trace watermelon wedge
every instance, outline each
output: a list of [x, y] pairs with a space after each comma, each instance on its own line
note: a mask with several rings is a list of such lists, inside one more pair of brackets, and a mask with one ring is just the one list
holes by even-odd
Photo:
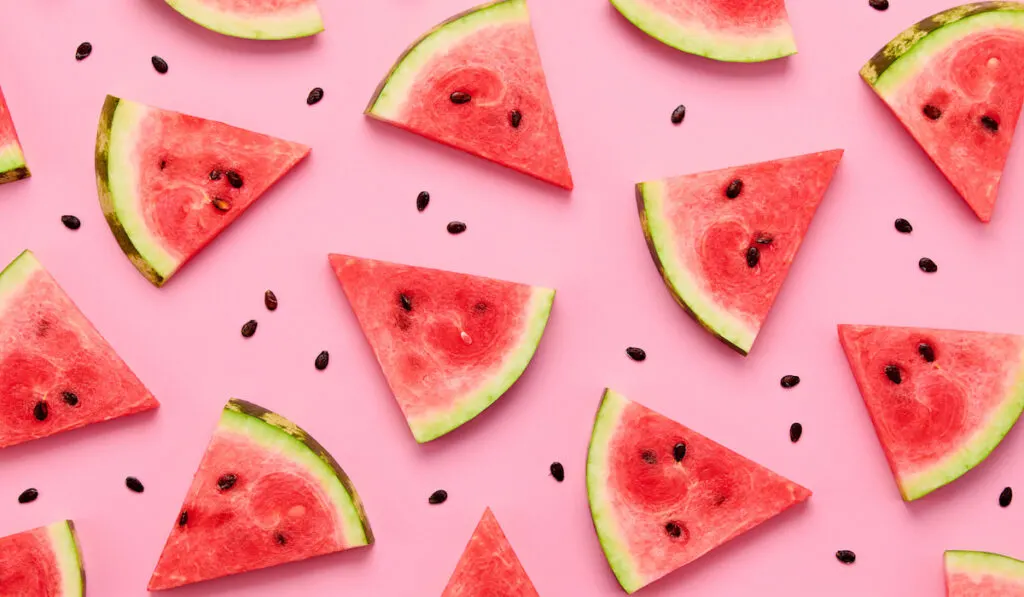
[[840, 340], [903, 499], [909, 501], [919, 498], [955, 480], [984, 460], [1015, 424], [1024, 406], [1024, 336], [964, 331], [854, 325], [839, 325]]
[[316, 0], [166, 0], [167, 4], [192, 21], [208, 29], [229, 36], [252, 39], [274, 40], [307, 37], [323, 31], [324, 27]]
[[26, 164], [22, 149], [14, 125], [13, 121], [1, 89], [0, 91], [0, 184], [16, 181], [30, 176], [30, 172]]
[[647, 182], [635, 185], [641, 223], [655, 264], [678, 303], [704, 327], [741, 354], [748, 354], [774, 302], [844, 151], [835, 150], [755, 164]]
[[810, 497], [811, 492], [674, 421], [611, 390], [606, 390], [598, 411], [588, 453], [587, 484], [590, 507], [598, 538], [614, 574], [627, 593], [633, 593]]
[[79, 428], [87, 425], [153, 409], [159, 404], [30, 251], [25, 251], [0, 273], [0, 448], [5, 447]]
[[736, 62], [761, 62], [795, 54], [797, 49], [784, 0], [690, 0], [683, 2], [676, 0], [611, 0], [612, 4], [631, 22], [649, 35], [670, 46], [685, 52], [723, 61]]
[[539, 597], [537, 592], [489, 507], [484, 513], [454, 571], [441, 597]]
[[877, 53], [861, 70], [861, 76], [884, 101], [983, 222], [990, 221], [1015, 128], [1024, 102], [1024, 2], [989, 1], [960, 6], [929, 17], [903, 32]]
[[65, 520], [47, 526], [0, 538], [0, 594], [13, 597], [85, 597], [85, 576], [74, 526], [71, 520]]
[[117, 241], [135, 267], [154, 284], [161, 286], [237, 218], [269, 188], [310, 152], [309, 147], [216, 122], [108, 96], [104, 105], [98, 130], [95, 159], [100, 203], [107, 221]]
[[248, 402], [232, 398], [224, 410], [180, 511], [175, 516], [174, 526], [149, 583], [149, 591], [163, 590], [206, 580], [292, 562], [372, 544], [374, 540], [363, 506], [350, 480], [332, 456], [306, 432], [284, 417]]
[[545, 329], [554, 298], [555, 290], [464, 274], [333, 254], [328, 259], [418, 443], [427, 442], [448, 433], [480, 414], [517, 381], [531, 360]]
[[947, 597], [1024, 597], [1024, 562], [998, 554], [972, 551], [946, 551], [944, 557], [947, 591]]
[[500, 0], [457, 15], [437, 26], [415, 42], [404, 52], [378, 87], [365, 111], [368, 116], [513, 169], [566, 189], [572, 189], [573, 184], [525, 0]]

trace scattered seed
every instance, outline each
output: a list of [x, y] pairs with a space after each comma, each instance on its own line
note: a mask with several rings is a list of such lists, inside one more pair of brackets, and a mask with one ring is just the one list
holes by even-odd
[[308, 94], [306, 101], [307, 105], [313, 105], [321, 101], [324, 95], [323, 89], [319, 87], [314, 87]]
[[78, 396], [74, 393], [70, 391], [63, 391], [62, 394], [62, 398], [64, 402], [70, 406], [76, 406], [79, 404], [79, 400]]
[[884, 371], [885, 375], [892, 383], [897, 384], [901, 384], [902, 380], [901, 372], [898, 366], [893, 364], [885, 365]]
[[125, 483], [128, 488], [132, 491], [138, 493], [142, 493], [144, 490], [144, 486], [136, 477], [130, 476], [125, 479]]
[[456, 91], [450, 94], [450, 101], [455, 104], [463, 104], [467, 103], [471, 101], [471, 97], [469, 93], [464, 92], [460, 91]]
[[781, 387], [786, 388], [790, 388], [794, 387], [800, 383], [800, 377], [795, 375], [786, 375], [781, 378], [780, 383]]
[[795, 443], [799, 441], [802, 435], [803, 429], [802, 425], [798, 422], [794, 422], [791, 426], [789, 432], [791, 442]]
[[641, 457], [646, 463], [651, 464], [657, 464], [657, 459], [656, 454], [652, 451], [648, 450], [642, 451]]
[[758, 236], [755, 242], [762, 245], [771, 245], [773, 242], [773, 237], [769, 235], [763, 234]]
[[873, 8], [879, 11], [886, 11], [889, 7], [889, 0], [869, 0], [869, 5]]
[[275, 311], [278, 307], [278, 300], [274, 292], [268, 289], [265, 293], [264, 298], [264, 303], [266, 307], [270, 311]]
[[38, 401], [35, 405], [33, 409], [33, 413], [35, 417], [38, 421], [45, 421], [48, 416], [48, 404], [44, 401]]
[[512, 110], [509, 115], [509, 119], [510, 125], [514, 128], [519, 128], [522, 120], [522, 114], [517, 110]]
[[169, 69], [167, 62], [162, 58], [158, 56], [152, 56], [151, 61], [153, 66], [156, 71], [161, 74], [166, 74]]
[[678, 523], [672, 522], [668, 522], [665, 526], [666, 533], [670, 536], [674, 538], [679, 538], [682, 534], [682, 529]]
[[550, 474], [556, 481], [560, 482], [564, 481], [565, 475], [564, 468], [562, 464], [558, 462], [553, 462], [550, 466]]
[[901, 233], [908, 234], [912, 232], [913, 228], [909, 221], [903, 218], [899, 218], [895, 220], [894, 225], [896, 230]]
[[924, 257], [919, 260], [919, 268], [926, 273], [936, 273], [938, 268], [936, 263], [932, 259]]
[[840, 550], [836, 552], [836, 558], [844, 564], [852, 564], [856, 561], [856, 556], [854, 552], [849, 550]]
[[221, 170], [214, 170], [210, 172], [209, 176], [210, 180], [215, 181], [219, 180], [222, 176], [223, 174]]
[[1011, 487], [1005, 487], [1002, 491], [999, 496], [999, 505], [1004, 508], [1008, 507], [1012, 500], [1013, 496], [1013, 492]]
[[93, 48], [91, 43], [86, 41], [81, 43], [76, 49], [75, 58], [78, 61], [84, 60], [86, 58], [91, 55]]
[[237, 482], [237, 475], [230, 473], [226, 473], [218, 478], [217, 483], [219, 491], [226, 491], [232, 488]]
[[980, 119], [981, 124], [987, 129], [993, 132], [997, 132], [999, 129], [999, 123], [995, 119], [987, 115], [983, 115]]
[[447, 231], [451, 234], [455, 235], [460, 234], [466, 231], [467, 227], [465, 223], [457, 221], [451, 221], [447, 226]]
[[421, 191], [417, 196], [416, 204], [418, 212], [423, 212], [429, 204], [430, 200], [430, 193], [427, 191]]
[[742, 192], [744, 184], [742, 180], [738, 179], [735, 179], [730, 182], [725, 191], [726, 197], [730, 199], [734, 199], [738, 197]]
[[685, 118], [686, 113], [686, 109], [685, 105], [678, 105], [673, 111], [671, 115], [671, 122], [677, 125], [682, 123]]
[[34, 501], [38, 498], [39, 494], [38, 490], [34, 488], [29, 488], [24, 491], [19, 495], [18, 500], [19, 503], [22, 504], [30, 503]]
[[315, 368], [322, 371], [327, 368], [329, 361], [329, 355], [328, 351], [324, 350], [319, 353], [315, 360]]
[[760, 257], [760, 253], [759, 249], [755, 246], [750, 246], [746, 252], [746, 260], [747, 264], [750, 268], [754, 268], [758, 265]]
[[188, 512], [184, 509], [180, 514], [178, 522], [179, 527], [183, 527], [183, 526], [187, 525], [188, 519]]
[[258, 325], [256, 320], [249, 320], [242, 326], [241, 331], [241, 335], [246, 338], [252, 337], [255, 333]]
[[433, 492], [428, 498], [428, 503], [434, 505], [443, 504], [448, 498], [448, 492], [442, 489], [440, 489]]
[[673, 456], [676, 462], [680, 462], [685, 458], [687, 448], [685, 443], [681, 442], [676, 444], [673, 448]]
[[73, 215], [65, 215], [61, 217], [62, 224], [67, 228], [71, 230], [77, 230], [81, 227], [81, 222], [79, 218]]
[[240, 174], [233, 170], [228, 170], [226, 173], [226, 177], [229, 183], [232, 187], [237, 189], [243, 187], [243, 180]]
[[218, 197], [213, 199], [212, 203], [215, 208], [222, 212], [228, 212], [231, 208], [231, 202], [223, 198]]
[[942, 115], [942, 111], [938, 107], [931, 104], [928, 104], [923, 107], [922, 112], [925, 116], [931, 120], [938, 120]]
[[636, 347], [628, 347], [626, 350], [626, 354], [633, 360], [639, 362], [646, 360], [646, 353], [643, 349]]
[[276, 542], [280, 545], [282, 546], [286, 545], [287, 541], [285, 535], [279, 532], [277, 532], [274, 537]]
[[925, 343], [920, 343], [918, 347], [918, 351], [921, 356], [929, 363], [934, 362], [936, 358], [934, 350], [929, 344]]

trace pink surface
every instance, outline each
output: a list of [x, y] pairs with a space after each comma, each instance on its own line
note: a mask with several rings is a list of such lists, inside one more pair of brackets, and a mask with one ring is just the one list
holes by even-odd
[[[894, 0], [888, 13], [875, 12], [862, 0], [789, 0], [800, 55], [765, 65], [723, 65], [679, 53], [645, 37], [599, 0], [532, 0], [533, 21], [577, 188], [569, 193], [366, 119], [360, 114], [374, 87], [406, 44], [434, 23], [470, 5], [464, 0], [392, 0], [322, 3], [327, 31], [311, 41], [257, 43], [220, 37], [190, 23], [157, 0], [107, 0], [98, 3], [8, 2], [0, 44], [0, 80], [17, 125], [34, 178], [0, 187], [0, 262], [31, 247], [162, 403], [158, 411], [0, 452], [0, 535], [71, 517], [77, 522], [94, 597], [141, 596], [224, 401], [234, 395], [280, 411], [312, 432], [343, 464], [364, 499], [378, 540], [373, 547], [178, 590], [176, 595], [292, 595], [439, 596], [485, 506], [493, 509], [541, 596], [620, 596], [591, 528], [583, 477], [587, 440], [603, 386], [611, 386], [815, 491], [809, 502], [643, 591], [643, 595], [942, 596], [942, 549], [979, 549], [1023, 556], [1024, 502], [1000, 510], [996, 498], [1005, 484], [1024, 490], [1024, 434], [1015, 431], [980, 469], [915, 504], [902, 503], [836, 338], [837, 322], [861, 322], [1024, 332], [1019, 293], [1024, 155], [1016, 144], [991, 225], [981, 224], [856, 72], [896, 32], [949, 4], [943, 0]], [[517, 387], [465, 429], [423, 447], [414, 443], [326, 260], [331, 251], [441, 267], [558, 288], [553, 315], [535, 362]], [[688, 319], [669, 296], [646, 251], [632, 194], [635, 181], [832, 148], [848, 150], [752, 356], [738, 357]], [[92, 153], [98, 113], [106, 92], [308, 143], [313, 154], [162, 290], [149, 285], [124, 258], [102, 219], [95, 192]], [[567, 480], [558, 485], [546, 473], [552, 459], [565, 463]], [[20, 507], [14, 498], [29, 485], [41, 492], [38, 502]], [[441, 486], [452, 496], [443, 506], [428, 507], [425, 497]], [[425, 214], [415, 212], [415, 194], [427, 188], [434, 198]], [[672, 127], [668, 115], [679, 102], [689, 107], [685, 124]], [[135, 474], [147, 485], [141, 496], [124, 489], [123, 477]], [[832, 555], [838, 548], [857, 551], [857, 564], [843, 567]], [[266, 288], [276, 291], [282, 306], [271, 314], [261, 304]], [[910, 218], [916, 230], [908, 237], [892, 230], [894, 217]], [[647, 362], [633, 363], [622, 352], [630, 344], [647, 349]], [[452, 218], [468, 222], [468, 232], [453, 238], [443, 228]], [[245, 341], [238, 330], [249, 317], [261, 322], [255, 337]], [[84, 220], [78, 232], [65, 230], [58, 219], [69, 212]], [[148, 62], [153, 53], [166, 58], [171, 72], [160, 77]], [[928, 277], [916, 267], [924, 254], [936, 260], [939, 272]], [[777, 383], [785, 373], [800, 374], [803, 383], [786, 392]], [[318, 373], [312, 361], [323, 348], [331, 351], [331, 366]], [[787, 436], [792, 421], [804, 423], [804, 437], [794, 446]], [[94, 55], [76, 64], [73, 50], [88, 39]], [[305, 106], [308, 89], [325, 87], [323, 103]]]

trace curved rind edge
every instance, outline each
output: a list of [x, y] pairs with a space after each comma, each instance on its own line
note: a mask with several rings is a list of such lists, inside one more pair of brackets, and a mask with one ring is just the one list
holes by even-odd
[[21, 166], [11, 170], [0, 172], [0, 184], [3, 184], [13, 182], [31, 177], [31, 172], [27, 166]]
[[[210, 31], [231, 37], [261, 41], [276, 41], [309, 37], [325, 31], [318, 7], [314, 4], [313, 8], [316, 18], [307, 23], [303, 24], [301, 19], [296, 19], [300, 24], [290, 29], [286, 28], [268, 33], [242, 19], [224, 18], [229, 21], [227, 26], [207, 21], [199, 14], [201, 10], [191, 5], [187, 0], [164, 0], [167, 4], [179, 14], [196, 24]], [[264, 19], [268, 24], [275, 19]]]
[[944, 563], [947, 574], [951, 572], [962, 572], [966, 573], [977, 572], [1007, 578], [1013, 578], [1024, 584], [1024, 561], [997, 553], [966, 550], [946, 550], [944, 554]]

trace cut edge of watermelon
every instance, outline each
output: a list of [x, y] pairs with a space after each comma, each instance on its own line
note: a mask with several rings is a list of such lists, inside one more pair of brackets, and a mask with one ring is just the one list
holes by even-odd
[[279, 414], [244, 400], [232, 398], [224, 408], [220, 422], [219, 428], [243, 435], [266, 447], [274, 448], [308, 471], [320, 482], [323, 489], [330, 497], [335, 510], [343, 522], [346, 545], [352, 547], [370, 545], [375, 541], [362, 501], [349, 477], [330, 453], [308, 433], [297, 425]]
[[0, 272], [0, 314], [4, 310], [9, 298], [19, 290], [29, 278], [37, 272], [44, 269], [41, 263], [29, 249], [22, 252]]
[[85, 596], [85, 572], [74, 524], [71, 520], [63, 520], [47, 526], [46, 528], [52, 547], [55, 559], [62, 578], [62, 596]]
[[555, 296], [555, 289], [532, 287], [532, 293], [527, 311], [529, 315], [521, 337], [514, 350], [510, 351], [499, 371], [492, 376], [479, 388], [461, 399], [451, 408], [434, 416], [407, 420], [414, 437], [418, 443], [426, 443], [450, 432], [476, 417], [494, 403], [513, 385], [517, 382], [530, 363], [539, 345], [547, 325]]
[[611, 0], [611, 4], [628, 20], [645, 33], [667, 45], [684, 52], [724, 62], [762, 62], [786, 57], [798, 53], [792, 28], [788, 20], [784, 20], [774, 29], [755, 37], [748, 34], [738, 35], [713, 31], [706, 28], [684, 24], [653, 8], [646, 2], [634, 0]]
[[31, 174], [28, 168], [19, 142], [15, 140], [3, 146], [0, 146], [0, 184], [28, 178]]
[[663, 279], [678, 304], [702, 326], [736, 351], [746, 356], [752, 347], [759, 330], [753, 328], [745, 322], [716, 305], [712, 299], [699, 289], [692, 272], [675, 258], [678, 253], [674, 237], [667, 222], [655, 214], [661, 213], [665, 195], [665, 185], [663, 181], [653, 181], [636, 184], [636, 197], [641, 223], [650, 253]]
[[208, 29], [228, 36], [258, 40], [277, 40], [307, 37], [322, 32], [324, 27], [320, 12], [315, 2], [311, 2], [305, 7], [298, 10], [278, 11], [265, 16], [251, 15], [241, 15], [226, 11], [218, 10], [202, 0], [165, 0], [168, 5], [190, 20]]
[[947, 574], [965, 574], [971, 576], [996, 576], [1024, 584], [1024, 562], [1004, 555], [987, 552], [960, 550], [947, 550], [944, 554], [944, 566]]

